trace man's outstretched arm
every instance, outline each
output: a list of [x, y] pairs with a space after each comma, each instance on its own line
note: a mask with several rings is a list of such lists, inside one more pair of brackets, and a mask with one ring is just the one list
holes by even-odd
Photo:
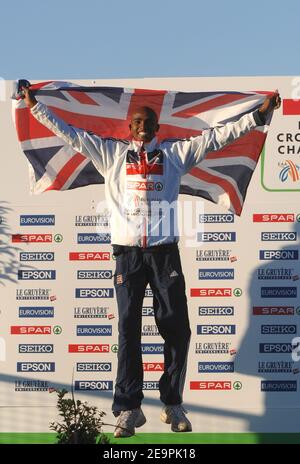
[[117, 143], [111, 139], [107, 140], [95, 135], [89, 133], [85, 130], [73, 127], [57, 116], [44, 104], [37, 101], [32, 91], [28, 88], [23, 87], [24, 97], [24, 101], [34, 117], [56, 135], [62, 139], [68, 144], [72, 146], [76, 151], [81, 153], [93, 161], [94, 165], [101, 174], [105, 175], [107, 169], [113, 161], [114, 157], [120, 148]]
[[192, 137], [185, 141], [180, 141], [173, 143], [171, 148], [173, 161], [177, 164], [179, 170], [183, 173], [187, 172], [205, 158], [206, 154], [213, 151], [217, 151], [236, 140], [258, 126], [264, 125], [270, 113], [275, 109], [280, 108], [281, 100], [277, 90], [273, 95], [268, 96], [258, 110], [245, 114], [237, 121], [228, 123], [222, 126], [204, 130], [200, 136]]

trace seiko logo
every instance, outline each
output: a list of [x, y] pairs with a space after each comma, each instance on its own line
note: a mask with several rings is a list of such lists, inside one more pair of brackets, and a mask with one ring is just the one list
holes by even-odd
[[76, 365], [76, 370], [79, 372], [109, 372], [112, 370], [112, 366], [111, 362], [104, 363], [102, 362], [78, 362]]
[[111, 279], [112, 277], [112, 270], [78, 270], [77, 273], [77, 279]]
[[46, 354], [53, 353], [54, 351], [54, 345], [52, 344], [19, 344], [19, 353], [33, 353], [37, 354], [38, 353]]
[[264, 241], [296, 241], [297, 239], [297, 232], [261, 232], [261, 240]]
[[55, 252], [20, 252], [20, 261], [54, 261], [55, 254], [53, 253]]
[[232, 306], [214, 306], [212, 307], [199, 307], [198, 312], [199, 312], [199, 316], [233, 316], [234, 314], [234, 307]]
[[199, 222], [202, 223], [234, 223], [234, 215], [230, 213], [226, 214], [200, 214], [199, 217]]
[[295, 334], [297, 331], [297, 326], [295, 325], [262, 325], [261, 328], [261, 333], [264, 334], [268, 334], [273, 335], [280, 334], [280, 335], [287, 334], [285, 335]]

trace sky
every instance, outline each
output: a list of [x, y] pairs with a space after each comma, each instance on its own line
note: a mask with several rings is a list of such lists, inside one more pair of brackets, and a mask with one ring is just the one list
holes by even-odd
[[34, 80], [57, 79], [90, 79], [158, 77], [242, 76], [263, 75], [300, 75], [299, 45], [300, 41], [300, 2], [296, 0], [287, 0], [279, 2], [272, 0], [205, 0], [101, 0], [53, 0], [45, 2], [38, 0], [23, 1], [19, 0], [1, 1], [0, 17], [0, 77], [7, 79], [25, 78]]

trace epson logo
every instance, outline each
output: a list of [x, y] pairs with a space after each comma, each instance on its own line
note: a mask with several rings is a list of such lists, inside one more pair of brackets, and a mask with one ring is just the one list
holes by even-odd
[[110, 233], [78, 233], [77, 236], [77, 243], [80, 244], [107, 244], [111, 243], [111, 237]]
[[55, 372], [55, 363], [53, 362], [17, 362], [17, 372]]
[[297, 239], [297, 232], [261, 232], [261, 240], [264, 241], [296, 241]]
[[150, 316], [154, 316], [154, 308], [152, 307], [147, 306], [142, 308], [142, 315], [143, 317]]
[[297, 260], [299, 259], [299, 255], [298, 250], [294, 249], [295, 250], [260, 250], [259, 255], [259, 259], [262, 260]]
[[199, 232], [197, 235], [197, 241], [200, 242], [231, 242], [236, 241], [236, 232]]
[[27, 261], [43, 262], [54, 261], [55, 256], [54, 252], [20, 252], [19, 256], [20, 260], [21, 261], [29, 262]]
[[32, 318], [33, 317], [42, 318], [46, 318], [48, 317], [53, 318], [54, 316], [54, 307], [19, 307], [19, 318], [24, 317], [24, 318], [28, 317]]
[[52, 344], [19, 344], [18, 351], [20, 353], [36, 353], [34, 354], [40, 353], [45, 354], [49, 354], [54, 352], [54, 345]]
[[20, 215], [20, 226], [54, 226], [55, 224], [55, 215]]
[[265, 380], [261, 381], [261, 391], [268, 392], [293, 392], [297, 391], [297, 381], [283, 380]]
[[81, 390], [90, 391], [98, 390], [101, 391], [112, 391], [113, 389], [113, 382], [104, 380], [105, 381], [97, 380], [83, 380], [79, 381], [75, 380], [75, 390], [78, 391], [83, 391]]
[[56, 278], [56, 271], [54, 270], [34, 270], [36, 271], [28, 270], [18, 270], [18, 280], [55, 280]]
[[114, 289], [112, 288], [76, 288], [75, 291], [75, 297], [78, 298], [113, 298], [114, 296]]
[[279, 354], [292, 353], [298, 346], [299, 345], [294, 345], [290, 343], [260, 343], [259, 346], [259, 353], [266, 353], [264, 354], [275, 353]]
[[297, 287], [261, 287], [261, 297], [264, 298], [296, 298], [297, 296]]
[[111, 336], [112, 334], [112, 326], [110, 325], [78, 325], [76, 328], [76, 332], [77, 336]]
[[160, 343], [156, 343], [148, 344], [142, 343], [141, 346], [142, 354], [163, 354], [164, 352], [164, 345]]
[[234, 279], [234, 269], [199, 269], [199, 271], [198, 278], [202, 280], [230, 280]]
[[234, 215], [230, 213], [226, 214], [200, 214], [199, 217], [199, 222], [202, 223], [234, 223]]
[[76, 368], [77, 372], [109, 372], [112, 370], [112, 366], [111, 362], [77, 362], [76, 364]]
[[112, 270], [78, 270], [77, 273], [77, 279], [112, 279]]
[[217, 372], [219, 373], [234, 372], [234, 363], [232, 362], [198, 362], [198, 372], [201, 373], [213, 373]]
[[297, 331], [297, 326], [295, 325], [262, 325], [261, 328], [261, 334], [280, 335], [278, 334], [282, 335], [287, 334], [285, 335], [295, 334]]
[[235, 325], [226, 325], [217, 324], [213, 325], [197, 325], [197, 334], [200, 335], [221, 335], [219, 334], [226, 335], [232, 335], [236, 333], [236, 329]]
[[234, 314], [234, 307], [232, 306], [218, 306], [206, 307], [200, 306], [198, 309], [199, 316], [233, 316]]

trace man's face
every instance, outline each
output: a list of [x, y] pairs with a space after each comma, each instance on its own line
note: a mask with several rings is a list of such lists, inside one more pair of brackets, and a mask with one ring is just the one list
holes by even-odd
[[131, 119], [131, 123], [129, 126], [132, 135], [134, 139], [139, 140], [145, 142], [150, 142], [154, 138], [156, 133], [159, 129], [158, 120], [157, 122], [157, 117], [154, 111], [149, 108], [141, 108], [136, 110]]

